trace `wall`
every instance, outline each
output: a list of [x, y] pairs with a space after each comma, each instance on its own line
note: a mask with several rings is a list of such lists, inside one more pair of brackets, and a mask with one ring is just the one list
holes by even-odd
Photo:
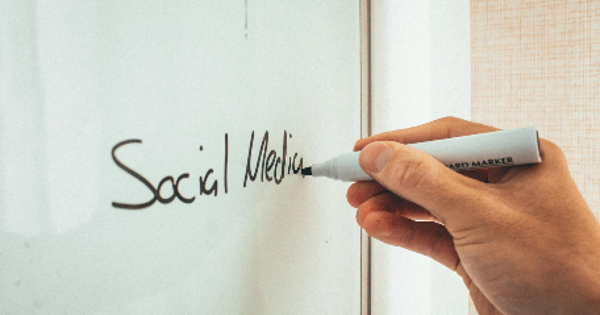
[[[545, 1], [541, 0], [519, 1], [515, 0], [501, 1], [471, 0], [472, 82], [472, 120], [506, 129], [532, 125], [537, 127], [541, 136], [555, 142], [562, 147], [567, 157], [571, 171], [580, 189], [595, 214], [600, 217], [600, 11], [600, 1], [590, 0]], [[477, 314], [472, 307], [471, 314]]]

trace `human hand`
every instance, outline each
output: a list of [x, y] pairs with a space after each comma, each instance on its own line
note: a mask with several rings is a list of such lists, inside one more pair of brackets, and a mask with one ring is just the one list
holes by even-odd
[[417, 127], [384, 133], [356, 141], [355, 150], [361, 150], [360, 165], [376, 182], [356, 182], [349, 188], [347, 196], [349, 203], [357, 209], [357, 223], [371, 236], [389, 244], [400, 246], [428, 256], [457, 272], [463, 279], [480, 315], [501, 314], [600, 314], [600, 226], [576, 186], [569, 172], [567, 162], [560, 148], [548, 141], [541, 139], [542, 164], [508, 167], [458, 173], [449, 169], [430, 156], [404, 144], [461, 136], [498, 130], [491, 127], [453, 118], [445, 118]]

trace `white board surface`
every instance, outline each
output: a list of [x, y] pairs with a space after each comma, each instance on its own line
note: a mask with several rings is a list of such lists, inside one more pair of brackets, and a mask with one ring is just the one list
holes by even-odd
[[358, 314], [360, 310], [360, 230], [345, 199], [346, 184], [296, 175], [293, 170], [349, 150], [360, 134], [360, 45], [358, 1], [268, 1], [264, 0], [176, 1], [0, 1], [0, 314]]
[[[373, 62], [372, 66], [373, 104], [372, 131], [376, 133], [419, 125], [446, 116], [454, 116], [464, 119], [470, 119], [471, 101], [470, 2], [466, 0], [453, 1], [435, 0], [411, 0], [407, 1], [379, 0], [373, 6]], [[372, 247], [371, 283], [373, 288], [372, 313], [380, 315], [407, 314], [430, 315], [461, 315], [468, 314], [469, 295], [461, 278], [454, 272], [429, 258], [399, 247], [394, 247], [375, 240]]]

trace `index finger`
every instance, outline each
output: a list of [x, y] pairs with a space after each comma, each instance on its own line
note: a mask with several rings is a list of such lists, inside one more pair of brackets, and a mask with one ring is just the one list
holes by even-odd
[[410, 128], [386, 132], [382, 133], [358, 140], [355, 144], [354, 151], [358, 151], [363, 149], [368, 144], [375, 141], [392, 141], [404, 144], [414, 143], [476, 134], [496, 131], [500, 129], [489, 126], [468, 121], [453, 117], [445, 117], [425, 124]]

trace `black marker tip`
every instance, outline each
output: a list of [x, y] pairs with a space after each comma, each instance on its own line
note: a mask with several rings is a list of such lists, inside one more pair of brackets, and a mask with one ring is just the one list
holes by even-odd
[[301, 170], [301, 174], [305, 176], [308, 175], [312, 175], [312, 167], [306, 167]]

